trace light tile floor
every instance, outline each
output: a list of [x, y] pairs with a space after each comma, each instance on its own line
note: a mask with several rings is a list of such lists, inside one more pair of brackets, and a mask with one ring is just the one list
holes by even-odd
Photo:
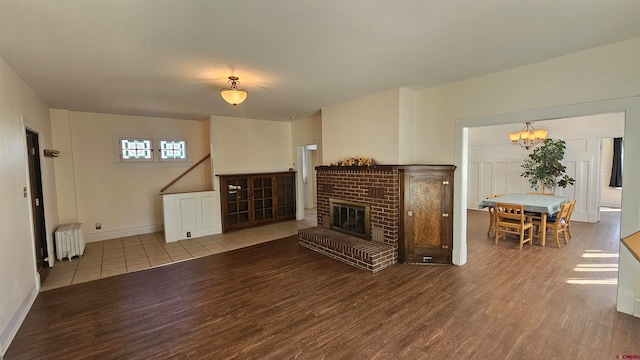
[[163, 233], [154, 233], [102, 241], [87, 243], [82, 257], [69, 260], [56, 261], [42, 284], [41, 291], [52, 289], [102, 278], [150, 268], [241, 248], [297, 234], [298, 229], [317, 226], [316, 209], [308, 209], [305, 215], [305, 219], [278, 223], [229, 233], [196, 238], [169, 243], [165, 243]]

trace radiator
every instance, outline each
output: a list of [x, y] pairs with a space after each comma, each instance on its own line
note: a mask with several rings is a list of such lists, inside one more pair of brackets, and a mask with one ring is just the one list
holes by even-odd
[[85, 241], [83, 232], [81, 227], [82, 223], [72, 223], [70, 224], [63, 224], [58, 227], [55, 233], [55, 238], [56, 254], [57, 260], [61, 260], [66, 257], [71, 260], [73, 256], [82, 256], [85, 248]]

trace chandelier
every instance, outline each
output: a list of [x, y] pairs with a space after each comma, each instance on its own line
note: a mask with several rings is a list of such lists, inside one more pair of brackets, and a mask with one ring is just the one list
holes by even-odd
[[248, 94], [246, 90], [242, 89], [238, 89], [237, 86], [239, 78], [235, 76], [229, 76], [229, 81], [230, 87], [221, 89], [220, 93], [223, 99], [227, 102], [235, 106], [241, 103], [246, 99]]
[[547, 130], [536, 129], [532, 126], [533, 122], [525, 122], [524, 128], [519, 132], [510, 133], [509, 138], [513, 145], [518, 145], [528, 150], [529, 148], [537, 145], [543, 142], [547, 135]]

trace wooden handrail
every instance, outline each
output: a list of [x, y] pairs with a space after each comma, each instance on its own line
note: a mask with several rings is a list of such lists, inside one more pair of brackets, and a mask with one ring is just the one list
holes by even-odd
[[178, 176], [161, 189], [161, 193], [168, 189], [170, 187], [195, 168], [207, 159], [210, 158], [210, 154], [207, 154], [207, 155]]

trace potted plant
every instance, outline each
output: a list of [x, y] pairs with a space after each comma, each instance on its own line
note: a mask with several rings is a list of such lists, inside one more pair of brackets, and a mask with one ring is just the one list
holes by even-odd
[[569, 185], [574, 185], [575, 180], [566, 174], [566, 167], [560, 162], [564, 157], [566, 146], [565, 141], [547, 138], [540, 147], [535, 148], [524, 161], [522, 167], [526, 170], [520, 175], [527, 178], [532, 188], [537, 191], [541, 186], [543, 194], [546, 188], [555, 189], [555, 185], [565, 188]]

